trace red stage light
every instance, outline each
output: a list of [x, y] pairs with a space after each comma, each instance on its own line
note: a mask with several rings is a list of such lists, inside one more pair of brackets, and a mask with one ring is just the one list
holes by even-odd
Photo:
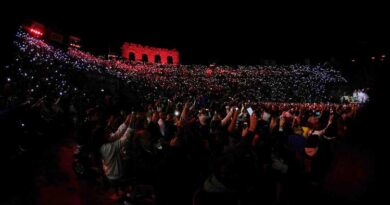
[[206, 70], [206, 75], [209, 76], [211, 76], [213, 71], [209, 68]]
[[43, 32], [37, 29], [31, 28], [29, 30], [30, 33], [38, 37], [41, 37], [43, 34]]

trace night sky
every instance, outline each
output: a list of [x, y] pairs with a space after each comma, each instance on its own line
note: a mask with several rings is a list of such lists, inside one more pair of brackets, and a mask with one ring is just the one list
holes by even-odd
[[120, 45], [125, 41], [139, 43], [156, 47], [177, 48], [181, 53], [181, 62], [185, 64], [206, 64], [214, 62], [221, 64], [255, 64], [264, 63], [265, 59], [274, 60], [278, 63], [287, 63], [304, 62], [304, 59], [309, 59], [313, 62], [335, 60], [339, 62], [347, 62], [354, 58], [368, 58], [373, 55], [387, 54], [390, 47], [385, 14], [381, 6], [368, 7], [364, 5], [358, 8], [348, 7], [341, 8], [337, 5], [327, 7], [319, 5], [310, 9], [302, 6], [298, 9], [287, 6], [283, 9], [278, 6], [271, 7], [258, 5], [254, 6], [236, 7], [229, 9], [217, 9], [198, 6], [188, 5], [182, 9], [150, 9], [143, 7], [107, 3], [94, 8], [66, 2], [50, 8], [38, 7], [26, 7], [20, 10], [17, 5], [8, 7], [12, 14], [1, 14], [6, 38], [2, 38], [3, 45], [10, 45], [16, 29], [24, 20], [31, 19], [36, 20], [64, 34], [72, 34], [81, 37], [84, 49], [98, 55], [105, 54], [109, 51], [119, 53]]

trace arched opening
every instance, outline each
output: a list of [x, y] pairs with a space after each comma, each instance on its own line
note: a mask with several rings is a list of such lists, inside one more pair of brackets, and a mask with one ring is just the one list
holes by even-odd
[[142, 54], [142, 62], [148, 62], [148, 56], [146, 54]]
[[161, 59], [160, 55], [156, 54], [158, 55], [155, 55], [154, 62], [157, 63], [161, 63]]
[[135, 53], [134, 52], [130, 52], [129, 55], [129, 60], [131, 61], [135, 61]]
[[173, 57], [172, 56], [168, 56], [167, 59], [167, 63], [169, 64], [173, 64]]

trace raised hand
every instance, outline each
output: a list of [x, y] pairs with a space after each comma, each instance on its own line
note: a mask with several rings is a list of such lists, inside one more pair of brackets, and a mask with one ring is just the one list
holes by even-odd
[[107, 127], [112, 127], [115, 121], [115, 118], [112, 114], [108, 119], [107, 123]]
[[232, 132], [234, 128], [234, 126], [236, 123], [239, 113], [238, 109], [234, 109], [234, 112], [233, 117], [230, 124], [228, 128], [228, 132]]
[[230, 118], [231, 120], [231, 118], [233, 114], [233, 107], [227, 114], [225, 118], [221, 121], [221, 125], [223, 126], [227, 124], [225, 123], [227, 123]]
[[328, 123], [329, 126], [333, 121], [334, 117], [334, 114], [332, 112], [329, 116]]
[[242, 131], [242, 137], [245, 137], [248, 133], [248, 128], [244, 128]]
[[128, 114], [126, 117], [124, 124], [126, 124], [126, 126], [129, 126], [132, 120], [133, 116], [132, 114]]
[[257, 117], [255, 113], [251, 113], [253, 114], [250, 116], [250, 121], [249, 128], [248, 130], [252, 132], [254, 132], [256, 130], [257, 126]]
[[279, 130], [281, 130], [282, 131], [284, 127], [285, 122], [285, 118], [286, 117], [282, 116], [280, 118], [279, 126]]

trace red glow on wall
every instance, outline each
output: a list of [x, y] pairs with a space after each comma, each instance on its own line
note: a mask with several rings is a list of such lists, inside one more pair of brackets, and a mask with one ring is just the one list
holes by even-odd
[[139, 44], [129, 43], [124, 43], [122, 46], [122, 54], [123, 58], [130, 60], [139, 61], [141, 62], [146, 60], [147, 58], [147, 62], [151, 63], [172, 64], [179, 64], [179, 53], [176, 49], [154, 48], [156, 47], [143, 46]]

